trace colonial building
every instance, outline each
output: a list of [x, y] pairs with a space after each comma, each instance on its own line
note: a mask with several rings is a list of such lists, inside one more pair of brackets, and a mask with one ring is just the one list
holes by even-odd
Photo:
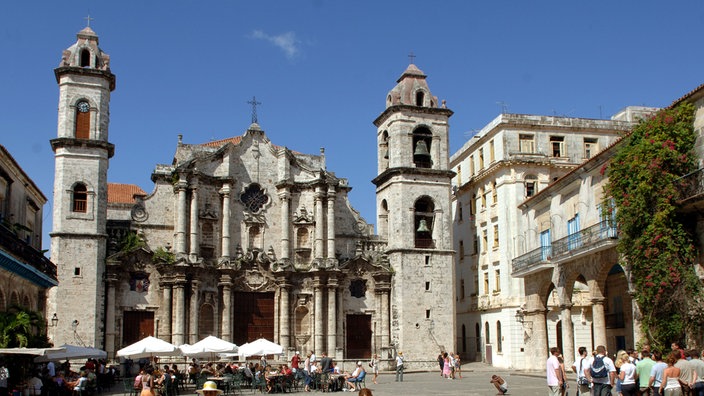
[[[212, 142], [189, 144], [179, 135], [172, 163], [157, 166], [152, 174], [153, 190], [147, 194], [137, 186], [107, 183], [107, 165], [114, 148], [108, 141], [109, 101], [116, 80], [109, 67], [109, 57], [98, 48], [98, 36], [89, 27], [78, 33], [78, 41], [65, 52], [56, 74], [60, 89], [58, 138], [51, 141], [56, 155], [54, 230], [52, 237], [52, 255], [58, 264], [60, 284], [52, 301], [54, 308], [75, 325], [57, 329], [54, 341], [60, 343], [78, 337], [87, 344], [104, 347], [109, 354], [150, 334], [176, 344], [193, 343], [211, 334], [239, 344], [263, 337], [281, 344], [287, 350], [326, 352], [339, 359], [367, 358], [374, 352], [388, 359], [401, 349], [408, 351], [409, 366], [429, 366], [440, 349], [454, 349], [453, 305], [444, 286], [451, 285], [453, 259], [447, 136], [450, 110], [438, 107], [425, 82], [424, 74], [411, 65], [390, 93], [386, 109], [377, 119], [379, 142], [379, 174], [375, 179], [383, 231], [379, 237], [348, 201], [349, 183], [327, 168], [325, 154], [304, 154], [273, 144], [255, 119], [241, 136]], [[425, 152], [418, 156], [413, 149], [425, 144]]]
[[31, 179], [22, 169], [5, 147], [0, 144], [0, 311], [4, 311], [13, 306], [18, 306], [37, 312], [43, 316], [49, 315], [50, 319], [55, 317], [54, 311], [46, 311], [46, 291], [57, 284], [56, 266], [41, 253], [41, 245], [43, 207], [47, 199]]
[[[597, 222], [599, 200], [583, 198], [567, 199], [565, 195], [544, 192], [549, 186], [563, 182], [561, 178], [615, 142], [619, 135], [631, 127], [633, 118], [652, 109], [631, 107], [607, 120], [508, 114], [501, 114], [466, 143], [451, 159], [451, 166], [457, 175], [454, 181], [454, 228], [457, 256], [455, 274], [458, 289], [457, 318], [458, 349], [471, 361], [483, 361], [500, 367], [535, 368], [535, 356], [541, 356], [547, 349], [546, 343], [530, 348], [531, 332], [524, 331], [530, 324], [529, 315], [542, 314], [543, 327], [534, 327], [534, 332], [546, 333], [544, 311], [553, 302], [547, 298], [551, 290], [543, 290], [543, 312], [534, 306], [529, 311], [525, 295], [535, 286], [534, 279], [527, 277], [552, 258], [548, 250], [539, 248], [581, 228], [579, 223], [590, 225]], [[572, 312], [588, 327], [592, 319], [584, 321], [591, 301], [579, 293], [583, 288], [576, 287]], [[549, 328], [551, 332], [572, 332], [571, 326], [565, 325], [559, 330], [559, 317], [571, 314], [563, 310], [565, 302], [561, 301], [547, 317], [556, 325]], [[526, 217], [523, 212], [534, 205], [541, 207], [540, 215]], [[551, 207], [539, 197], [556, 200], [554, 206], [560, 210], [544, 210]], [[599, 185], [584, 185], [585, 189], [599, 189]], [[564, 343], [565, 350], [575, 349], [573, 344]], [[607, 261], [613, 265], [616, 257], [609, 257]], [[627, 301], [621, 301], [621, 312]]]

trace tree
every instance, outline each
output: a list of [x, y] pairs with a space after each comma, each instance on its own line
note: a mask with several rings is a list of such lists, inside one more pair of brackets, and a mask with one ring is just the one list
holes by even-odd
[[619, 233], [618, 249], [623, 259], [622, 264], [630, 274], [633, 287], [633, 295], [642, 313], [642, 329], [652, 345], [661, 348], [669, 346], [670, 342], [682, 339], [687, 331], [694, 331], [693, 326], [700, 321], [700, 309], [701, 287], [694, 269], [696, 253], [693, 240], [677, 213], [677, 197], [683, 186], [681, 177], [696, 169], [696, 158], [693, 151], [696, 136], [693, 129], [694, 106], [685, 103], [675, 108], [664, 109], [639, 123], [625, 139], [606, 169], [609, 178], [605, 192], [614, 200]]
[[51, 346], [46, 336], [45, 329], [45, 322], [40, 313], [23, 308], [19, 306], [12, 306], [8, 311], [0, 312], [0, 348], [25, 347], [47, 347]]

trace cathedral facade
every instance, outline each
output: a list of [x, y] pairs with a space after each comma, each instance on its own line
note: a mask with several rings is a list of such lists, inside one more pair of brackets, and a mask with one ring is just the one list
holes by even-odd
[[282, 345], [287, 354], [295, 350], [325, 352], [338, 359], [361, 359], [376, 353], [387, 360], [403, 349], [411, 367], [433, 367], [439, 350], [454, 350], [454, 298], [448, 298], [446, 285], [452, 285], [453, 254], [450, 197], [452, 172], [448, 168], [448, 119], [453, 112], [439, 105], [425, 81], [425, 75], [411, 64], [388, 95], [386, 108], [377, 119], [379, 173], [376, 178], [379, 236], [350, 204], [348, 181], [327, 168], [323, 149], [319, 154], [304, 154], [273, 144], [255, 120], [240, 137], [189, 145], [179, 135], [172, 164], [157, 165], [152, 174], [153, 190], [148, 194], [135, 185], [107, 183], [107, 164], [116, 148], [108, 141], [109, 103], [116, 80], [109, 67], [109, 56], [98, 47], [98, 36], [87, 27], [63, 54], [61, 64], [55, 71], [60, 88], [58, 137], [52, 140], [56, 164], [51, 259], [57, 264], [59, 284], [50, 294], [48, 311], [70, 320], [70, 325], [54, 328], [50, 334], [55, 344], [78, 343], [104, 348], [111, 357], [120, 348], [151, 334], [177, 345], [194, 343], [210, 334], [240, 344], [264, 337]]

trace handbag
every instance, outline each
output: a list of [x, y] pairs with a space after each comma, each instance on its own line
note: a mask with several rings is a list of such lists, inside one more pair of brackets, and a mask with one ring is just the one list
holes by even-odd
[[589, 382], [587, 378], [585, 377], [579, 377], [577, 383], [581, 386], [588, 386], [589, 384]]

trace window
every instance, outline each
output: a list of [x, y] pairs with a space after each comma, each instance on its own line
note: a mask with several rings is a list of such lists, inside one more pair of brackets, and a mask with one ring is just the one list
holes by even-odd
[[458, 220], [461, 221], [463, 220], [463, 209], [462, 204], [458, 202]]
[[477, 352], [481, 352], [481, 342], [480, 325], [481, 324], [477, 323], [475, 325], [475, 332], [476, 350]]
[[473, 176], [474, 176], [475, 172], [475, 166], [474, 157], [475, 156], [471, 155], [469, 160], [470, 164], [470, 175]]
[[540, 233], [541, 253], [541, 260], [549, 260], [551, 257], [551, 240], [550, 229], [543, 231]]
[[364, 298], [367, 289], [366, 280], [362, 279], [355, 279], [350, 282], [349, 290], [352, 297], [359, 298]]
[[90, 139], [90, 104], [86, 101], [80, 101], [76, 104], [75, 127], [75, 138], [80, 139]]
[[464, 258], [464, 244], [462, 240], [460, 240], [459, 243], [459, 249], [458, 247], [459, 253], [459, 259], [461, 262]]
[[477, 197], [474, 193], [470, 202], [470, 215], [475, 215], [476, 213], [476, 203]]
[[462, 185], [462, 169], [461, 165], [458, 165], [457, 170], [457, 185], [458, 187]]
[[563, 157], [567, 155], [564, 151], [564, 137], [558, 136], [550, 136], [551, 157]]
[[502, 353], [502, 337], [501, 322], [497, 321], [496, 325], [497, 341], [497, 353]]
[[484, 294], [488, 294], [489, 292], [489, 276], [488, 272], [484, 272]]
[[480, 188], [479, 192], [481, 197], [481, 208], [484, 209], [486, 208], [486, 194]]
[[494, 292], [497, 293], [501, 291], [501, 285], [500, 270], [498, 269], [496, 270], [495, 271], [495, 285]]
[[80, 54], [80, 67], [90, 67], [90, 51], [87, 49], [83, 49]]
[[426, 281], [425, 284], [425, 291], [430, 291], [430, 281]]
[[427, 309], [429, 310], [426, 310], [426, 316], [425, 314], [426, 319], [430, 319], [431, 317], [431, 310]]
[[533, 175], [528, 175], [525, 179], [525, 191], [526, 197], [532, 197], [537, 191], [537, 177]]
[[80, 276], [81, 274], [81, 268], [79, 267], [75, 267], [74, 270], [74, 276]]
[[579, 214], [575, 214], [573, 218], [568, 220], [567, 224], [568, 240], [568, 249], [571, 250], [578, 248], [582, 245], [582, 241], [579, 233], [580, 227]]
[[481, 253], [486, 253], [486, 249], [489, 245], [488, 244], [488, 233], [486, 229], [484, 229], [482, 233], [482, 244], [485, 248], [483, 252]]
[[474, 235], [473, 244], [473, 254], [478, 254], [479, 250], [479, 239], [477, 235]]
[[473, 285], [474, 286], [473, 295], [475, 295], [478, 293], [479, 285], [479, 276], [477, 272], [475, 270], [474, 274]]
[[491, 343], [490, 334], [490, 330], [489, 323], [487, 322], [485, 322], [485, 341], [488, 345], [489, 344]]
[[416, 106], [423, 106], [424, 104], [424, 93], [423, 91], [419, 91], [417, 92], [416, 93]]
[[534, 137], [533, 135], [525, 134], [520, 134], [519, 137], [519, 151], [522, 153], [535, 153]]
[[494, 205], [498, 202], [497, 191], [497, 184], [498, 183], [494, 182], [492, 184], [492, 205]]
[[412, 141], [413, 143], [413, 162], [417, 168], [431, 168], [432, 166], [431, 154], [430, 153], [432, 141], [432, 133], [427, 127], [418, 127], [413, 133]]
[[460, 299], [463, 300], [465, 299], [465, 283], [464, 279], [461, 279], [460, 282]]
[[81, 183], [77, 183], [74, 187], [72, 194], [73, 195], [72, 200], [72, 211], [75, 212], [83, 212], [83, 213], [87, 212], [87, 189], [85, 185]]
[[252, 213], [257, 213], [266, 205], [270, 202], [269, 198], [265, 191], [256, 183], [254, 183], [249, 185], [241, 195], [240, 198], [240, 202], [244, 205], [246, 210]]
[[497, 224], [493, 226], [493, 248], [498, 248], [499, 246], [499, 228], [498, 224]]
[[11, 186], [11, 181], [7, 178], [5, 178], [0, 172], [0, 220], [5, 218], [9, 213], [9, 206]]
[[479, 148], [479, 170], [483, 170], [484, 168], [484, 152], [482, 147], [480, 150]]
[[592, 156], [598, 152], [598, 149], [597, 144], [598, 140], [595, 138], [584, 138], [584, 158], [587, 159], [591, 158]]
[[493, 138], [490, 142], [490, 146], [489, 159], [490, 163], [493, 163], [495, 160], [495, 144]]
[[432, 234], [434, 215], [434, 204], [428, 197], [417, 200], [414, 206], [414, 225], [415, 247], [420, 248], [434, 248], [434, 242], [433, 244]]

